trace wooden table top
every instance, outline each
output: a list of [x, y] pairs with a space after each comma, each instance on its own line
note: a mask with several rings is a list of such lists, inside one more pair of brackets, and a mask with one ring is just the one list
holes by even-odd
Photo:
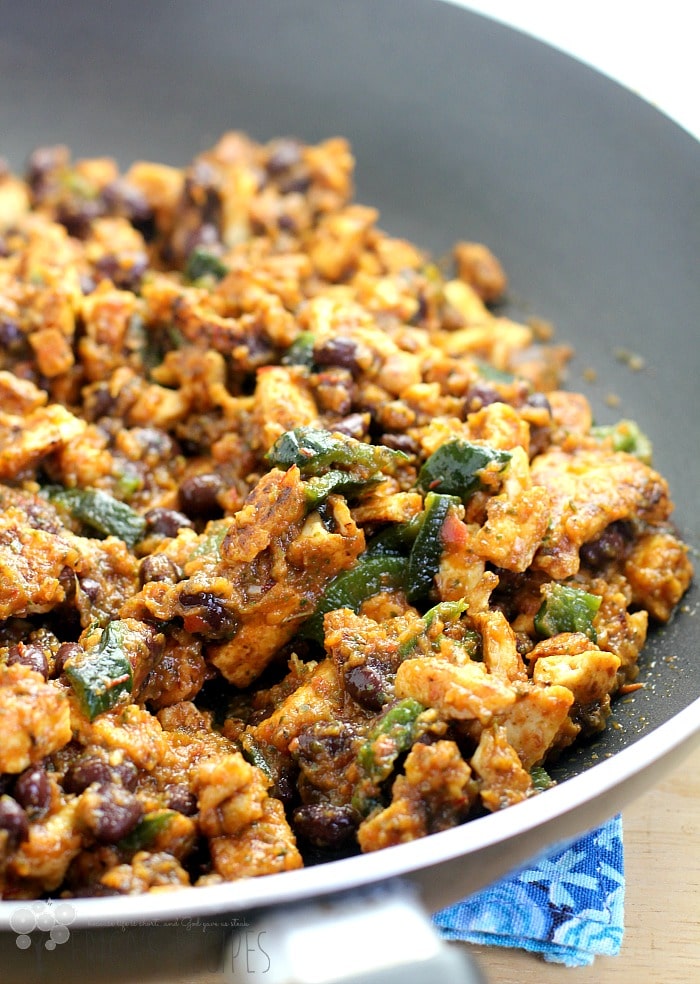
[[625, 934], [620, 956], [598, 958], [591, 967], [566, 969], [562, 965], [545, 963], [542, 958], [517, 950], [511, 951], [488, 947], [470, 947], [490, 984], [560, 984], [569, 980], [573, 984], [694, 984], [700, 981], [700, 753], [698, 749], [658, 786], [628, 807], [623, 814], [626, 877]]

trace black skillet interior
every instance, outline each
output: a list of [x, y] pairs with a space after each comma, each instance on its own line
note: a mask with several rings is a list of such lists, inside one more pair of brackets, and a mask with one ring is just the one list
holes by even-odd
[[[700, 308], [700, 145], [637, 97], [556, 51], [479, 16], [433, 0], [155, 0], [41, 2], [0, 0], [0, 153], [18, 170], [33, 146], [66, 142], [77, 155], [112, 155], [124, 165], [143, 158], [183, 165], [228, 129], [244, 129], [259, 139], [293, 134], [311, 142], [338, 133], [350, 138], [357, 158], [357, 199], [380, 206], [383, 227], [441, 255], [459, 237], [486, 241], [501, 258], [510, 276], [510, 305], [516, 315], [538, 314], [556, 324], [558, 338], [576, 348], [568, 385], [587, 393], [601, 424], [625, 417], [636, 419], [655, 445], [655, 464], [672, 484], [678, 526], [694, 548], [700, 544], [696, 502], [700, 479], [697, 422], [700, 417], [697, 319]], [[558, 769], [564, 778], [668, 720], [700, 694], [696, 587], [670, 626], [653, 634], [641, 661], [644, 689], [617, 704], [616, 722], [594, 746], [574, 753]], [[635, 372], [619, 353], [640, 355], [645, 368]], [[583, 381], [589, 367], [598, 375], [594, 384]]]

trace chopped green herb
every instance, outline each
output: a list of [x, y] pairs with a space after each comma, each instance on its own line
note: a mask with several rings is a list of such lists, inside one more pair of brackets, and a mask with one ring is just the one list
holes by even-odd
[[131, 693], [133, 678], [131, 664], [125, 650], [125, 643], [130, 630], [126, 622], [119, 620], [108, 623], [102, 633], [97, 649], [84, 652], [68, 660], [65, 665], [65, 673], [85, 713], [91, 721], [99, 714], [110, 709], [117, 704], [124, 695]]
[[594, 618], [601, 604], [601, 597], [577, 588], [555, 582], [551, 582], [543, 586], [544, 599], [534, 619], [535, 630], [542, 636], [547, 638], [565, 632], [581, 632], [588, 636], [593, 642], [597, 642], [597, 636], [593, 623]]

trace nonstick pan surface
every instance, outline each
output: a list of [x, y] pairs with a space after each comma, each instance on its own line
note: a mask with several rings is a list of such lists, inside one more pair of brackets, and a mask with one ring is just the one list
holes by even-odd
[[[137, 158], [183, 165], [227, 129], [241, 129], [262, 140], [289, 134], [310, 142], [338, 134], [349, 137], [355, 152], [357, 200], [380, 207], [382, 227], [441, 255], [460, 237], [483, 241], [501, 258], [510, 279], [509, 308], [516, 317], [541, 316], [555, 324], [557, 340], [575, 346], [568, 386], [587, 393], [599, 424], [634, 418], [654, 444], [654, 464], [669, 481], [676, 504], [675, 523], [695, 551], [700, 543], [698, 516], [699, 463], [700, 145], [658, 112], [615, 83], [531, 38], [436, 0], [201, 0], [113, 0], [108, 4], [71, 0], [57, 4], [0, 1], [0, 154], [17, 170], [36, 145], [66, 143], [77, 156], [115, 156], [125, 167]], [[616, 703], [613, 726], [592, 745], [573, 751], [555, 769], [561, 786], [519, 807], [415, 844], [285, 875], [155, 898], [75, 901], [82, 925], [158, 920], [279, 904], [414, 871], [430, 906], [447, 903], [509, 869], [556, 838], [572, 835], [610, 814], [691, 747], [700, 725], [700, 673], [697, 587], [693, 587], [670, 625], [652, 634], [640, 661], [643, 689]], [[7, 922], [0, 902], [0, 929]]]

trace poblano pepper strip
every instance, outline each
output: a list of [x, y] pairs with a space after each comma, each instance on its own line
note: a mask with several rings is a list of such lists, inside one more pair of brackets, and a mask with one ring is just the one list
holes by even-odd
[[594, 618], [601, 604], [601, 597], [568, 585], [552, 582], [543, 587], [544, 599], [534, 619], [534, 626], [539, 635], [547, 638], [563, 632], [580, 632], [588, 636], [593, 642], [597, 642], [597, 636], [593, 623]]
[[426, 461], [421, 468], [417, 481], [418, 487], [425, 492], [434, 491], [442, 494], [458, 496], [464, 502], [468, 501], [474, 493], [482, 487], [481, 473], [488, 465], [494, 465], [499, 471], [504, 469], [512, 457], [510, 452], [483, 445], [476, 445], [458, 438], [441, 445]]
[[375, 536], [368, 542], [364, 557], [385, 556], [400, 556], [407, 557], [422, 525], [425, 513], [421, 513], [404, 523], [392, 524]]
[[318, 476], [331, 469], [350, 471], [362, 482], [379, 471], [391, 473], [408, 457], [403, 453], [381, 445], [371, 445], [340, 434], [312, 427], [298, 427], [281, 435], [266, 454], [266, 459], [271, 466], [286, 469], [294, 465], [298, 466], [303, 477]]
[[228, 268], [216, 254], [201, 247], [196, 247], [190, 252], [185, 265], [185, 276], [188, 281], [194, 282], [206, 277], [213, 278], [216, 282], [224, 278], [229, 271]]
[[428, 632], [435, 620], [439, 619], [443, 622], [456, 620], [468, 607], [464, 600], [442, 602], [427, 611], [418, 624], [414, 634], [400, 644], [397, 653], [399, 657], [405, 658], [415, 649], [421, 636]]
[[161, 831], [165, 829], [176, 815], [176, 811], [169, 809], [161, 809], [146, 813], [131, 832], [117, 842], [117, 848], [124, 853], [131, 854], [149, 847]]
[[407, 560], [401, 557], [386, 556], [368, 557], [363, 555], [352, 569], [342, 572], [328, 585], [311, 616], [300, 628], [299, 635], [322, 643], [324, 638], [323, 621], [325, 613], [341, 608], [350, 608], [355, 612], [359, 610], [362, 602], [383, 590], [397, 590], [405, 588]]
[[532, 783], [533, 789], [539, 792], [553, 787], [556, 783], [545, 769], [541, 766], [534, 766], [530, 771], [530, 776]]
[[409, 555], [407, 578], [408, 582], [407, 598], [412, 603], [418, 603], [429, 598], [435, 586], [435, 576], [438, 572], [443, 549], [442, 529], [450, 509], [460, 505], [460, 500], [453, 496], [429, 492], [425, 499], [423, 519]]
[[363, 481], [358, 481], [351, 472], [345, 472], [333, 469], [320, 476], [313, 476], [304, 483], [304, 491], [307, 502], [311, 509], [315, 508], [327, 499], [332, 493], [341, 493], [348, 498], [361, 492], [382, 479], [381, 473], [374, 475]]
[[636, 422], [632, 420], [624, 419], [613, 425], [602, 425], [591, 427], [590, 434], [598, 439], [611, 438], [613, 450], [625, 452], [634, 456], [646, 464], [651, 465], [653, 456], [653, 448], [650, 440], [641, 430]]
[[282, 365], [295, 365], [304, 366], [310, 369], [314, 367], [314, 352], [315, 336], [310, 332], [301, 332], [285, 352], [280, 361]]
[[423, 705], [411, 697], [401, 700], [384, 711], [361, 746], [357, 756], [357, 767], [362, 776], [352, 800], [353, 807], [363, 814], [367, 814], [376, 803], [375, 795], [379, 786], [391, 773], [398, 756], [410, 749], [422, 732], [418, 719], [425, 709]]
[[126, 641], [130, 630], [126, 622], [118, 620], [107, 623], [96, 649], [86, 651], [68, 660], [64, 671], [78, 699], [82, 709], [91, 721], [99, 714], [112, 708], [126, 694], [131, 694], [133, 678], [132, 667], [126, 651]]
[[122, 539], [131, 549], [143, 538], [146, 526], [144, 518], [137, 513], [131, 507], [102, 490], [96, 489], [65, 488], [61, 486], [47, 486], [42, 493], [54, 504], [67, 510], [70, 515], [92, 531], [103, 537], [112, 535]]

